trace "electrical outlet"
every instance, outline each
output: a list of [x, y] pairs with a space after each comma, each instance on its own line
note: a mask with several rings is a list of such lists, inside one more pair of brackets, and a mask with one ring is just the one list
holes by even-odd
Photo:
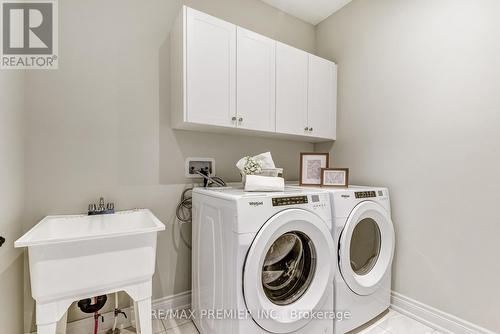
[[185, 164], [185, 178], [201, 178], [201, 176], [195, 172], [203, 170], [208, 172], [210, 176], [215, 176], [215, 160], [212, 158], [195, 158], [191, 157], [186, 159]]

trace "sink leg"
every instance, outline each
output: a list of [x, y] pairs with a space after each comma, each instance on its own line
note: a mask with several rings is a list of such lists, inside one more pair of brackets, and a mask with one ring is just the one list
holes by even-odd
[[66, 334], [67, 332], [67, 324], [68, 312], [65, 312], [65, 313], [61, 319], [57, 323], [56, 330], [56, 334]]
[[[72, 304], [72, 299], [65, 299], [61, 300], [45, 303], [36, 302], [36, 312], [37, 334], [48, 334], [65, 333], [65, 325], [67, 318], [67, 314], [66, 314], [68, 307]], [[59, 331], [57, 331], [58, 327], [57, 324], [60, 320], [62, 326], [60, 326]]]
[[49, 324], [37, 325], [37, 334], [56, 334], [56, 331], [57, 323], [51, 323]]
[[140, 318], [135, 321], [139, 320], [139, 324], [140, 332], [142, 334], [152, 334], [152, 329], [151, 306], [151, 298], [149, 298], [136, 302], [139, 317]]

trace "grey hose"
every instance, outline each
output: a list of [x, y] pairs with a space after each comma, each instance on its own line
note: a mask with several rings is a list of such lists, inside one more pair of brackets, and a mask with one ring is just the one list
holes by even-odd
[[183, 191], [183, 192], [181, 196], [181, 200], [176, 209], [176, 216], [178, 220], [182, 223], [191, 223], [192, 221], [192, 197], [187, 193], [192, 192], [193, 188], [188, 188]]
[[[180, 224], [192, 223], [192, 195], [191, 195], [193, 188], [187, 188], [182, 192], [181, 199], [176, 209], [176, 217]], [[213, 186], [225, 187], [226, 185], [222, 178], [216, 176], [210, 177], [198, 172], [198, 174], [207, 180], [206, 183], [208, 187]], [[182, 240], [189, 249], [193, 249], [192, 248], [191, 244], [187, 241], [182, 232], [182, 228], [180, 228], [179, 233]]]

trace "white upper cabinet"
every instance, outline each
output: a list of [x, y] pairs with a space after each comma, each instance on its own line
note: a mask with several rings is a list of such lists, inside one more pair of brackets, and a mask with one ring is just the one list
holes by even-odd
[[187, 8], [186, 27], [186, 106], [187, 120], [190, 122], [223, 126], [232, 126], [234, 122], [236, 104], [236, 26], [200, 12]]
[[237, 107], [237, 121], [238, 127], [246, 129], [276, 132], [276, 128], [275, 105], [276, 95], [275, 91], [276, 85], [276, 41], [245, 29], [237, 27], [237, 91], [236, 95]]
[[181, 13], [176, 20], [170, 37], [171, 43], [171, 118], [172, 128], [222, 132], [243, 132], [267, 135], [271, 134], [287, 138], [294, 138], [314, 142], [336, 139], [336, 67], [334, 63], [190, 8], [184, 6]]
[[276, 131], [280, 133], [299, 135], [309, 135], [307, 114], [308, 104], [307, 100], [308, 96], [307, 90], [308, 84], [308, 54], [306, 52], [278, 42], [276, 53]]
[[277, 65], [276, 104], [276, 124], [277, 132], [286, 134], [305, 135], [312, 138], [335, 139], [336, 135], [336, 65], [329, 61], [307, 53], [284, 44], [278, 42], [276, 59]]
[[336, 139], [336, 113], [337, 69], [335, 64], [327, 60], [313, 55], [309, 55], [308, 114], [308, 121], [309, 131], [312, 136], [331, 139]]

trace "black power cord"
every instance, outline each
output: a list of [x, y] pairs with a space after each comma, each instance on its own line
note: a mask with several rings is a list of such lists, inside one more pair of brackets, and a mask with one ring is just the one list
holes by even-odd
[[220, 187], [226, 187], [226, 183], [223, 180], [223, 179], [217, 176], [209, 176], [209, 171], [207, 170], [201, 170], [195, 172], [202, 177], [203, 177], [204, 181], [204, 187], [208, 187], [213, 185], [214, 184]]

